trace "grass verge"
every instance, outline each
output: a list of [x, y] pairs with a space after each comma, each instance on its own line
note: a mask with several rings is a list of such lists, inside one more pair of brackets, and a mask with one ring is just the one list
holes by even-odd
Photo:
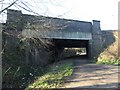
[[30, 84], [26, 89], [27, 90], [31, 89], [32, 87], [32, 89], [35, 88], [56, 88], [61, 87], [64, 83], [65, 78], [72, 75], [73, 71], [73, 63], [71, 62], [65, 62], [63, 63], [57, 63], [51, 66], [48, 66], [47, 69], [46, 73], [47, 71], [47, 73], [42, 76], [38, 77], [37, 77], [36, 81]]
[[100, 64], [114, 65], [120, 65], [120, 59], [116, 60], [104, 59], [98, 61], [95, 63]]

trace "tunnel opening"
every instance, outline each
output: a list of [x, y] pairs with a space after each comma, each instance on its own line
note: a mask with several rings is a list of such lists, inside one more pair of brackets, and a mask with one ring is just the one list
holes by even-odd
[[65, 47], [63, 52], [64, 58], [87, 58], [87, 52], [86, 48], [75, 48], [77, 47], [67, 48]]
[[54, 39], [54, 43], [56, 48], [61, 48], [62, 50], [61, 54], [63, 55], [61, 55], [63, 59], [68, 58], [83, 58], [81, 59], [85, 58], [88, 59], [89, 57], [89, 40], [81, 40], [67, 39]]

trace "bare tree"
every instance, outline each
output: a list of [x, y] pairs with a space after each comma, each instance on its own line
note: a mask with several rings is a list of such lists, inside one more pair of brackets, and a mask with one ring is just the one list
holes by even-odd
[[13, 2], [8, 6], [0, 11], [0, 14], [9, 8], [15, 4], [18, 0], [17, 0]]

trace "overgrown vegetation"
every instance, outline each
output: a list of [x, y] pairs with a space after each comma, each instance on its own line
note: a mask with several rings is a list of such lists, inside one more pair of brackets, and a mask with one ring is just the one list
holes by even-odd
[[54, 65], [50, 66], [48, 66], [46, 70], [48, 70], [45, 72], [47, 73], [42, 76], [38, 76], [35, 82], [34, 82], [30, 85], [29, 85], [27, 89], [26, 87], [27, 90], [31, 88], [57, 88], [63, 85], [65, 78], [72, 75], [73, 71], [73, 67], [72, 62], [66, 62], [62, 63], [55, 63]]
[[[44, 74], [45, 72], [43, 71], [46, 71], [45, 68], [32, 66], [24, 64], [23, 64], [18, 60], [19, 61], [14, 63], [12, 62], [13, 63], [7, 62], [8, 63], [4, 62], [5, 66], [4, 64], [2, 70], [2, 75], [3, 79], [2, 82], [3, 88], [24, 88], [29, 85], [29, 83], [33, 82], [36, 77], [36, 76], [40, 76]], [[15, 59], [14, 61], [16, 61]]]
[[106, 59], [102, 59], [96, 62], [98, 64], [102, 64], [115, 65], [120, 65], [120, 59], [116, 60]]
[[35, 87], [44, 88], [56, 87], [56, 88], [62, 85], [62, 83], [63, 83], [66, 76], [70, 76], [72, 74], [73, 70], [72, 62], [67, 62], [63, 63], [58, 62], [58, 63], [51, 64], [48, 66], [42, 67], [27, 65], [19, 60], [17, 60], [14, 58], [13, 58], [14, 60], [13, 60], [9, 58], [9, 60], [5, 60], [4, 58], [2, 75], [3, 77], [3, 88], [24, 88], [29, 87], [26, 89], [29, 89], [31, 87], [37, 88]]

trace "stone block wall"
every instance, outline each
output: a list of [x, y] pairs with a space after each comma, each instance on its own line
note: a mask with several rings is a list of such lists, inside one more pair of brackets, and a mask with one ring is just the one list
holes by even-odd
[[23, 21], [22, 16], [22, 12], [21, 11], [13, 10], [7, 10], [7, 22], [6, 20], [7, 24], [6, 22], [7, 28], [7, 29], [12, 30], [22, 30], [23, 28], [23, 22], [22, 24]]
[[120, 59], [120, 56], [118, 54], [119, 49], [118, 48], [118, 38], [119, 40], [118, 35], [118, 31], [116, 30], [108, 30], [106, 31], [102, 31], [102, 40], [103, 38], [102, 42], [103, 40], [102, 44], [103, 42], [103, 47], [100, 54], [98, 58], [98, 60], [102, 59], [106, 59], [109, 60], [107, 59], [111, 60], [115, 60]]
[[100, 53], [102, 48], [102, 38], [101, 34], [102, 36], [100, 25], [100, 21], [94, 20], [93, 19], [92, 29], [91, 33], [92, 31], [92, 40], [90, 41], [91, 45], [91, 57], [94, 59], [96, 59]]

